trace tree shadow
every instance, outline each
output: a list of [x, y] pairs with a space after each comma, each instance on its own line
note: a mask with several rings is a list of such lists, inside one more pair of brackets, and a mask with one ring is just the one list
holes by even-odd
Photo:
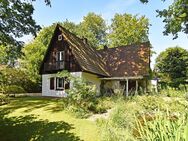
[[81, 141], [80, 138], [70, 131], [75, 128], [72, 125], [62, 121], [56, 122], [50, 122], [47, 120], [38, 120], [36, 116], [32, 115], [26, 116], [10, 117], [6, 117], [6, 115], [10, 112], [6, 110], [1, 110], [0, 113], [0, 141], [48, 141]]
[[22, 112], [26, 112], [26, 113], [36, 109], [48, 107], [48, 106], [52, 105], [56, 107], [58, 107], [58, 103], [59, 99], [53, 98], [37, 97], [24, 97], [20, 98], [15, 98], [11, 99], [11, 102], [5, 107], [3, 108], [5, 109], [13, 111], [17, 109], [24, 108], [28, 108]]

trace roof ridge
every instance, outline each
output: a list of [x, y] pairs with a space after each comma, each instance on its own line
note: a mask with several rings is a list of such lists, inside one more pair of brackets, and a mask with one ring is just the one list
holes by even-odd
[[[119, 48], [128, 47], [136, 46], [144, 44], [150, 44], [150, 41], [145, 41], [147, 42], [133, 43], [135, 44], [124, 45], [113, 47], [107, 49], [107, 50], [111, 49], [110, 50]], [[100, 51], [104, 51], [105, 49], [99, 49], [101, 50], [97, 50], [97, 52]]]

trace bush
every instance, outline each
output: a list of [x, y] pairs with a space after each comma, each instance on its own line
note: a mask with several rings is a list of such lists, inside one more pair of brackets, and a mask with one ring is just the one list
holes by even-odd
[[165, 89], [160, 90], [160, 94], [170, 97], [182, 97], [186, 95], [187, 91], [185, 88], [186, 87], [183, 87], [180, 85], [181, 86], [180, 89], [176, 89], [174, 88], [168, 87]]
[[117, 105], [112, 112], [109, 118], [110, 119], [104, 120], [102, 119], [97, 121], [97, 123], [100, 127], [101, 133], [101, 140], [106, 141], [124, 141], [128, 140], [133, 141], [134, 139], [132, 135], [133, 130], [134, 126], [134, 115], [136, 112], [137, 114], [140, 109], [140, 107], [135, 103], [128, 103], [122, 99], [123, 100], [118, 101], [118, 103]]
[[[185, 115], [188, 111], [188, 101], [183, 98], [171, 98], [158, 96], [154, 95], [155, 96], [136, 96], [129, 100], [122, 98], [117, 99], [115, 104], [114, 109], [107, 120], [101, 119], [97, 121], [101, 131], [101, 140], [106, 141], [111, 141], [118, 140], [123, 141], [128, 140], [132, 141], [139, 140], [148, 140], [144, 135], [146, 129], [151, 130], [153, 137], [156, 137], [156, 140], [162, 140], [161, 138], [157, 138], [157, 133], [159, 134], [164, 130], [159, 128], [155, 126], [160, 126], [167, 127], [164, 134], [167, 134], [169, 129], [169, 134], [176, 136], [176, 133], [173, 134], [173, 132], [177, 132], [182, 134], [180, 134], [182, 138], [184, 132], [188, 132], [188, 122], [184, 119], [186, 119]], [[151, 126], [143, 126], [142, 129], [139, 129], [138, 122], [140, 122], [139, 124], [144, 123], [145, 120]], [[158, 115], [161, 114], [162, 119], [158, 120]], [[181, 133], [178, 128], [182, 123]], [[165, 122], [172, 124], [168, 126]], [[143, 134], [143, 137], [138, 135]], [[175, 120], [172, 123], [171, 120]], [[154, 139], [147, 141], [153, 141]], [[184, 141], [186, 140], [181, 140]]]
[[97, 113], [103, 113], [107, 111], [107, 106], [106, 106], [97, 98], [96, 93], [96, 87], [90, 83], [80, 78], [76, 78], [71, 76], [70, 75], [68, 72], [64, 71], [59, 73], [58, 72], [58, 77], [65, 77], [73, 82], [73, 86], [67, 91], [68, 95], [67, 98], [63, 99], [62, 102], [64, 108], [64, 110], [66, 106], [66, 110], [72, 113], [76, 116], [80, 118], [88, 117], [89, 115]]
[[9, 103], [9, 99], [6, 95], [2, 94], [0, 94], [0, 105], [3, 105]]
[[[92, 112], [99, 112], [96, 109], [96, 105], [98, 104], [96, 96], [96, 89], [94, 85], [89, 84], [84, 80], [80, 78], [75, 78], [71, 77], [71, 79], [69, 76], [69, 80], [70, 78], [72, 82], [73, 80], [73, 85], [71, 89], [67, 91], [68, 95], [68, 96], [65, 100], [61, 100], [63, 101], [63, 107], [68, 107], [65, 109], [73, 113], [78, 117], [82, 117], [81, 118], [89, 116]], [[100, 110], [102, 111], [101, 108]], [[61, 75], [63, 75], [62, 73]]]
[[12, 85], [8, 86], [4, 86], [3, 89], [3, 93], [6, 94], [14, 94], [25, 93], [26, 92], [22, 87], [15, 85]]
[[20, 88], [12, 88], [14, 89], [12, 90], [16, 90], [15, 92], [13, 91], [10, 92], [17, 93], [17, 91], [17, 90], [21, 88], [25, 90], [25, 92], [40, 92], [41, 88], [40, 84], [36, 84], [35, 82], [31, 81], [31, 79], [29, 77], [23, 70], [14, 68], [5, 68], [1, 70], [0, 71], [0, 91], [3, 91], [4, 88], [8, 91], [6, 88], [6, 87], [10, 87], [11, 88], [16, 86]]
[[163, 114], [159, 111], [152, 120], [148, 121], [147, 118], [148, 117], [143, 116], [142, 119], [143, 122], [142, 122], [138, 119], [136, 119], [137, 127], [138, 134], [137, 139], [139, 139], [147, 141], [162, 140], [183, 141], [187, 141], [188, 139], [188, 122], [187, 115], [181, 115], [181, 117], [175, 117], [171, 115], [167, 112], [168, 113]]

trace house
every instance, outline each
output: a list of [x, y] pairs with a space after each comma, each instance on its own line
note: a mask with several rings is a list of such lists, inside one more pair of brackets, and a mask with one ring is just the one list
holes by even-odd
[[72, 82], [68, 83], [64, 83], [64, 78], [60, 78], [56, 77], [56, 73], [63, 70], [68, 70], [72, 76], [80, 77], [93, 84], [97, 86], [98, 93], [101, 91], [106, 92], [125, 87], [125, 94], [128, 95], [130, 90], [134, 90], [137, 92], [138, 88], [141, 87], [146, 90], [149, 80], [148, 80], [150, 69], [150, 46], [149, 42], [117, 47], [113, 48], [108, 48], [106, 45], [103, 50], [96, 50], [89, 45], [86, 39], [81, 39], [61, 26], [57, 25], [43, 60], [40, 69], [40, 73], [42, 76], [42, 96], [57, 96], [61, 97], [65, 95], [65, 89], [69, 89], [72, 85], [71, 84]]

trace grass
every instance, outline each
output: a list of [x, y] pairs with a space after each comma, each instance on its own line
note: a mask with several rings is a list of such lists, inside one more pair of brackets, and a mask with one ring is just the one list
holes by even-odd
[[[129, 99], [126, 99], [119, 97], [113, 105], [113, 109], [108, 119], [100, 119], [97, 121], [100, 131], [100, 139], [103, 141], [112, 141], [116, 140], [121, 141], [167, 141], [162, 138], [169, 138], [170, 141], [188, 141], [188, 123], [187, 119], [188, 107], [188, 101], [183, 96], [179, 97], [167, 97], [163, 95], [146, 95], [130, 97]], [[138, 126], [137, 122], [142, 124], [145, 118], [143, 126], [139, 126]], [[157, 118], [157, 114], [161, 114], [161, 118]], [[140, 127], [140, 131], [139, 128]]]
[[84, 119], [78, 119], [63, 111], [61, 105], [60, 100], [55, 98], [28, 97], [16, 98], [12, 99], [10, 103], [6, 105], [0, 106], [0, 141], [36, 141], [34, 140], [41, 141], [78, 141], [82, 140], [87, 141], [95, 141], [99, 140], [98, 129], [95, 122]]

